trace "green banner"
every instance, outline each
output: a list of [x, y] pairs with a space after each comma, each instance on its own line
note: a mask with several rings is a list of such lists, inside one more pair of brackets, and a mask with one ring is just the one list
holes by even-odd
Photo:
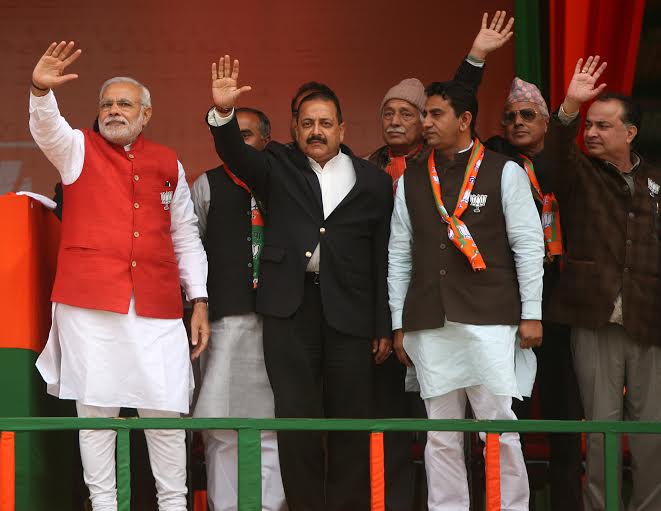
[[540, 11], [540, 0], [515, 0], [515, 64], [516, 76], [526, 81], [537, 85], [540, 90], [544, 90], [543, 84], [542, 67]]

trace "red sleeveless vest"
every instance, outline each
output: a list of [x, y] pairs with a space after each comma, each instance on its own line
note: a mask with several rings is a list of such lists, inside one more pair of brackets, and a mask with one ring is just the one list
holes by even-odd
[[63, 186], [64, 202], [61, 237], [56, 275], [51, 301], [79, 307], [127, 314], [132, 292], [135, 298], [136, 313], [140, 316], [171, 319], [183, 317], [178, 268], [170, 232], [170, 206], [178, 181], [178, 167], [176, 154], [172, 150], [147, 140], [140, 135], [129, 151], [108, 142], [99, 134], [88, 130], [83, 130], [85, 138], [85, 159], [81, 175], [73, 184]]

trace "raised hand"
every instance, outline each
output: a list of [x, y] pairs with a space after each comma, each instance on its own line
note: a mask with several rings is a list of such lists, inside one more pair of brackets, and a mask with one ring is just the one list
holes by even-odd
[[566, 113], [570, 114], [578, 111], [582, 103], [592, 100], [604, 90], [607, 84], [603, 83], [596, 87], [595, 84], [607, 66], [606, 61], [599, 66], [600, 56], [589, 56], [586, 61], [579, 59], [576, 65], [574, 74], [569, 84], [563, 105], [563, 109]]
[[488, 13], [483, 13], [481, 28], [476, 37], [469, 54], [479, 59], [484, 60], [488, 54], [495, 50], [500, 48], [512, 38], [513, 34], [512, 28], [515, 20], [512, 16], [504, 27], [506, 16], [506, 11], [496, 11], [490, 23], [488, 23]]
[[226, 55], [220, 58], [218, 64], [212, 63], [211, 71], [212, 83], [212, 95], [215, 107], [222, 112], [228, 112], [233, 109], [237, 99], [243, 93], [251, 90], [251, 86], [246, 86], [238, 87], [239, 66], [239, 62], [236, 58], [231, 66], [230, 55]]
[[32, 83], [35, 88], [44, 91], [78, 78], [78, 74], [64, 74], [65, 69], [79, 57], [82, 52], [81, 48], [74, 51], [74, 41], [69, 42], [63, 41], [59, 43], [53, 42], [40, 59], [33, 70], [32, 77]]

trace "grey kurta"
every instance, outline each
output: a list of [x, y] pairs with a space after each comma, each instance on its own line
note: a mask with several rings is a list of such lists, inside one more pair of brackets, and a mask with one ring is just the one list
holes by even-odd
[[211, 341], [209, 347], [201, 358], [202, 379], [199, 396], [194, 411], [194, 417], [245, 417], [268, 418], [274, 417], [274, 404], [273, 395], [265, 369], [262, 338], [262, 321], [260, 316], [254, 313], [244, 315], [228, 316], [211, 323]]

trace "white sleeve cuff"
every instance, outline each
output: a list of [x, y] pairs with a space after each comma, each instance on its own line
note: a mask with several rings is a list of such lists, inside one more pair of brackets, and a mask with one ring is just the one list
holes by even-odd
[[401, 329], [403, 321], [402, 320], [402, 309], [397, 309], [399, 310], [395, 310], [391, 311], [392, 330], [394, 330]]
[[190, 286], [190, 288], [186, 290], [186, 294], [189, 301], [195, 298], [208, 298], [207, 288], [204, 286], [194, 285], [196, 286]]
[[477, 59], [477, 58], [470, 55], [468, 55], [465, 60], [467, 62], [475, 67], [481, 68], [485, 66], [485, 61], [483, 60]]
[[528, 301], [522, 302], [522, 307], [521, 320], [542, 320], [542, 301]]
[[207, 117], [207, 121], [209, 125], [216, 127], [220, 127], [230, 122], [236, 113], [233, 108], [228, 116], [224, 117], [219, 113], [215, 107], [212, 107], [209, 111]]

